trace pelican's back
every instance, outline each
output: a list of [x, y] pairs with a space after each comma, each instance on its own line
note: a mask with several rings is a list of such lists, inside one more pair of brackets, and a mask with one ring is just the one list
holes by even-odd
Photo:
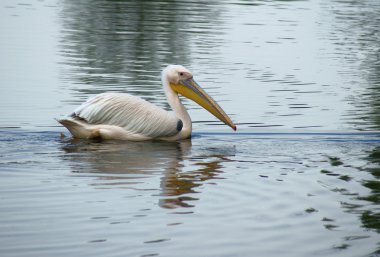
[[152, 138], [173, 136], [178, 133], [178, 123], [181, 123], [179, 119], [171, 112], [166, 111], [161, 108], [138, 97], [129, 94], [121, 93], [103, 93], [89, 99], [75, 110], [73, 114], [73, 118], [82, 120], [91, 125], [109, 125], [121, 127], [130, 134], [143, 135], [141, 136]]

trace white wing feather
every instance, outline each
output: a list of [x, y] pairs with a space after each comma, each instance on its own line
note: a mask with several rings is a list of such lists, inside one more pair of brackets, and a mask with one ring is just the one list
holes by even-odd
[[80, 106], [74, 111], [75, 115], [90, 124], [102, 124], [113, 125], [121, 127], [130, 133], [138, 134], [154, 138], [172, 136], [178, 133], [177, 127], [179, 120], [174, 114], [175, 113], [166, 111], [138, 97], [123, 93], [102, 93], [88, 100]]

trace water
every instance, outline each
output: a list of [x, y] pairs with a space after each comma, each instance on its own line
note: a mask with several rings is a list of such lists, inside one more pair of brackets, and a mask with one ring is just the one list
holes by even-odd
[[[379, 168], [380, 158], [380, 119], [379, 4], [376, 0], [356, 1], [201, 1], [197, 2], [101, 1], [16, 1], [4, 0], [0, 6], [0, 256], [280, 256], [380, 256]], [[68, 113], [90, 96], [104, 91], [127, 92], [140, 96], [164, 108], [168, 108], [159, 78], [160, 72], [169, 63], [179, 63], [193, 71], [196, 81], [217, 100], [238, 126], [237, 134], [190, 101], [183, 99], [194, 122], [193, 139], [180, 142], [145, 142], [133, 143], [72, 140], [65, 129], [57, 125], [54, 118]]]

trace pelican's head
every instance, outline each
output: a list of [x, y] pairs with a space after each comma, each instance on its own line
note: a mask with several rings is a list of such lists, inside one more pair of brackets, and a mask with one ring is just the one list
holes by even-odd
[[236, 130], [236, 127], [227, 114], [223, 110], [215, 101], [212, 97], [211, 97], [193, 80], [193, 76], [191, 72], [187, 69], [180, 65], [170, 65], [165, 68], [162, 75], [169, 83], [171, 89], [178, 94], [179, 94], [194, 101], [204, 108], [220, 120], [233, 129]]

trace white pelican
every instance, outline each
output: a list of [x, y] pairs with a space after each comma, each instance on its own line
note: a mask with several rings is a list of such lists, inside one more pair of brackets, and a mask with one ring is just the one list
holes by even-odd
[[171, 141], [185, 139], [191, 137], [192, 127], [191, 118], [180, 100], [178, 94], [182, 95], [196, 102], [220, 120], [236, 131], [236, 127], [228, 116], [214, 100], [193, 80], [193, 76], [191, 72], [182, 66], [178, 65], [169, 65], [162, 71], [162, 81], [167, 100], [173, 111], [171, 112], [166, 111], [138, 97], [123, 93], [102, 93], [91, 98], [80, 106], [68, 117], [57, 120], [70, 131], [74, 138], [85, 138], [90, 139], [94, 138], [139, 141], [153, 139], [167, 140]]

